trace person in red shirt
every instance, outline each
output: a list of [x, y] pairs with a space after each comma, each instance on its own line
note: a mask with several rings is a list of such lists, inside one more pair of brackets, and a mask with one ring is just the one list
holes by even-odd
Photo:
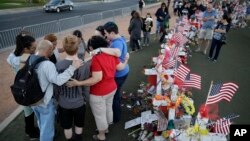
[[108, 47], [108, 42], [103, 38], [99, 36], [92, 36], [89, 40], [87, 45], [89, 50], [98, 50], [99, 48], [99, 53], [93, 56], [91, 64], [90, 69], [92, 75], [89, 79], [82, 81], [72, 80], [66, 84], [71, 87], [74, 86], [90, 86], [90, 100], [89, 100], [92, 112], [95, 118], [95, 120], [99, 134], [92, 136], [96, 140], [106, 140], [105, 134], [108, 130], [108, 125], [113, 122], [113, 112], [112, 108], [113, 100], [114, 95], [117, 89], [117, 86], [115, 80], [115, 74], [116, 70], [120, 70], [124, 69], [129, 59], [129, 55], [127, 55], [124, 63], [121, 63], [117, 57], [102, 53], [102, 50], [106, 50], [102, 47]]

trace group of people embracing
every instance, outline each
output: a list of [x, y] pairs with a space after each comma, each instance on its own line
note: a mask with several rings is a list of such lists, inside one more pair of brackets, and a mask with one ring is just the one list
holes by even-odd
[[[35, 39], [29, 32], [22, 32], [16, 36], [16, 49], [8, 56], [7, 61], [16, 73], [21, 67], [23, 63], [31, 64], [41, 57], [47, 59], [36, 66], [40, 86], [45, 95], [39, 102], [29, 106], [24, 106], [25, 120], [25, 132], [31, 139], [38, 138], [42, 141], [53, 141], [55, 134], [55, 125], [56, 117], [59, 117], [60, 125], [64, 130], [64, 134], [67, 140], [82, 141], [82, 135], [84, 126], [86, 103], [89, 102], [96, 124], [98, 133], [93, 136], [93, 140], [106, 140], [106, 135], [110, 124], [114, 124], [120, 121], [121, 115], [121, 88], [128, 76], [129, 72], [129, 64], [128, 66], [129, 55], [127, 52], [127, 45], [124, 37], [119, 35], [118, 26], [113, 22], [108, 22], [103, 25], [97, 27], [93, 36], [86, 42], [84, 41], [81, 30], [74, 31], [72, 35], [65, 36], [62, 41], [62, 47], [57, 47], [57, 38], [55, 34], [48, 34], [37, 45]], [[36, 117], [38, 127], [35, 127], [34, 120], [34, 114]], [[66, 54], [65, 58], [60, 57], [60, 53]]]

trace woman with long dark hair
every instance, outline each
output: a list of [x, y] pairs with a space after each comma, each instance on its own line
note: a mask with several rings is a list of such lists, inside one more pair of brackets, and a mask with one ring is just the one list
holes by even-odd
[[130, 35], [130, 44], [132, 51], [132, 52], [137, 50], [141, 49], [140, 43], [141, 37], [141, 32], [143, 23], [139, 13], [137, 12], [136, 11], [133, 15], [133, 19], [131, 21], [129, 26], [128, 31]]
[[168, 9], [166, 5], [166, 3], [162, 3], [160, 8], [156, 11], [155, 15], [157, 19], [156, 22], [156, 37], [158, 37], [158, 36], [161, 31], [165, 31], [166, 28], [168, 28], [168, 21], [170, 17], [169, 14]]
[[[15, 73], [15, 75], [20, 68], [20, 66], [22, 63], [24, 64], [30, 55], [30, 54], [34, 54], [36, 49], [36, 43], [35, 38], [28, 34], [29, 33], [22, 32], [16, 36], [16, 47], [14, 51], [10, 53], [7, 59], [8, 64], [12, 67]], [[29, 139], [34, 139], [39, 138], [39, 128], [34, 126], [34, 113], [30, 106], [23, 106], [23, 108], [25, 119], [25, 133], [31, 138]]]
[[76, 30], [73, 32], [73, 36], [74, 34], [77, 38], [78, 36], [79, 45], [80, 43], [79, 47], [78, 52], [77, 51], [78, 56], [80, 59], [84, 60], [85, 53], [86, 49], [86, 44], [83, 37], [82, 32], [80, 30]]

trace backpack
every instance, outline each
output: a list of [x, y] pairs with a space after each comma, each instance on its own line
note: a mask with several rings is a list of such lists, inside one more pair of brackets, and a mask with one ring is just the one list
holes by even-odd
[[42, 91], [38, 78], [38, 75], [35, 69], [37, 68], [36, 66], [43, 61], [47, 60], [46, 58], [42, 57], [39, 58], [30, 65], [29, 63], [30, 57], [29, 57], [26, 62], [23, 68], [18, 71], [15, 77], [14, 83], [10, 88], [16, 102], [21, 105], [26, 106], [28, 106], [34, 104], [43, 98], [45, 94], [46, 93]]

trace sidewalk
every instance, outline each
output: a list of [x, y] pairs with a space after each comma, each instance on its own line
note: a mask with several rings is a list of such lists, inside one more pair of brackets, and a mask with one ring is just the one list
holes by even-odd
[[[7, 49], [7, 50], [0, 53], [0, 64], [2, 68], [0, 72], [1, 79], [0, 80], [1, 91], [2, 91], [0, 95], [0, 119], [1, 125], [2, 127], [2, 122], [17, 109], [16, 114], [21, 111], [21, 107], [20, 109], [14, 100], [9, 88], [12, 83], [13, 83], [14, 75], [13, 71], [11, 69], [7, 63], [6, 60], [7, 57], [12, 50], [13, 49]], [[80, 27], [79, 27], [75, 29], [79, 29], [83, 32], [83, 36], [86, 41], [94, 34], [95, 29], [97, 26], [102, 25], [108, 21], [112, 21], [113, 19], [108, 19], [100, 21], [99, 21]], [[119, 28], [119, 30], [120, 34], [124, 36], [128, 40], [129, 38], [128, 31], [127, 31], [129, 23], [131, 17], [129, 13], [129, 16], [117, 17], [114, 19]], [[143, 15], [144, 17], [147, 12], [151, 13], [154, 20], [155, 22], [155, 16], [153, 16], [158, 7], [159, 7], [160, 3], [157, 3], [152, 5], [148, 6], [150, 8], [147, 8], [143, 9]], [[73, 29], [58, 34], [58, 46], [56, 47], [60, 47], [62, 46], [61, 41], [64, 36], [72, 33]], [[154, 24], [154, 29], [152, 30], [154, 33], [155, 29], [155, 25], [157, 24]], [[173, 17], [172, 24], [173, 26], [174, 18]], [[16, 116], [12, 116], [13, 119]], [[63, 55], [63, 53], [61, 57], [65, 56]]]

